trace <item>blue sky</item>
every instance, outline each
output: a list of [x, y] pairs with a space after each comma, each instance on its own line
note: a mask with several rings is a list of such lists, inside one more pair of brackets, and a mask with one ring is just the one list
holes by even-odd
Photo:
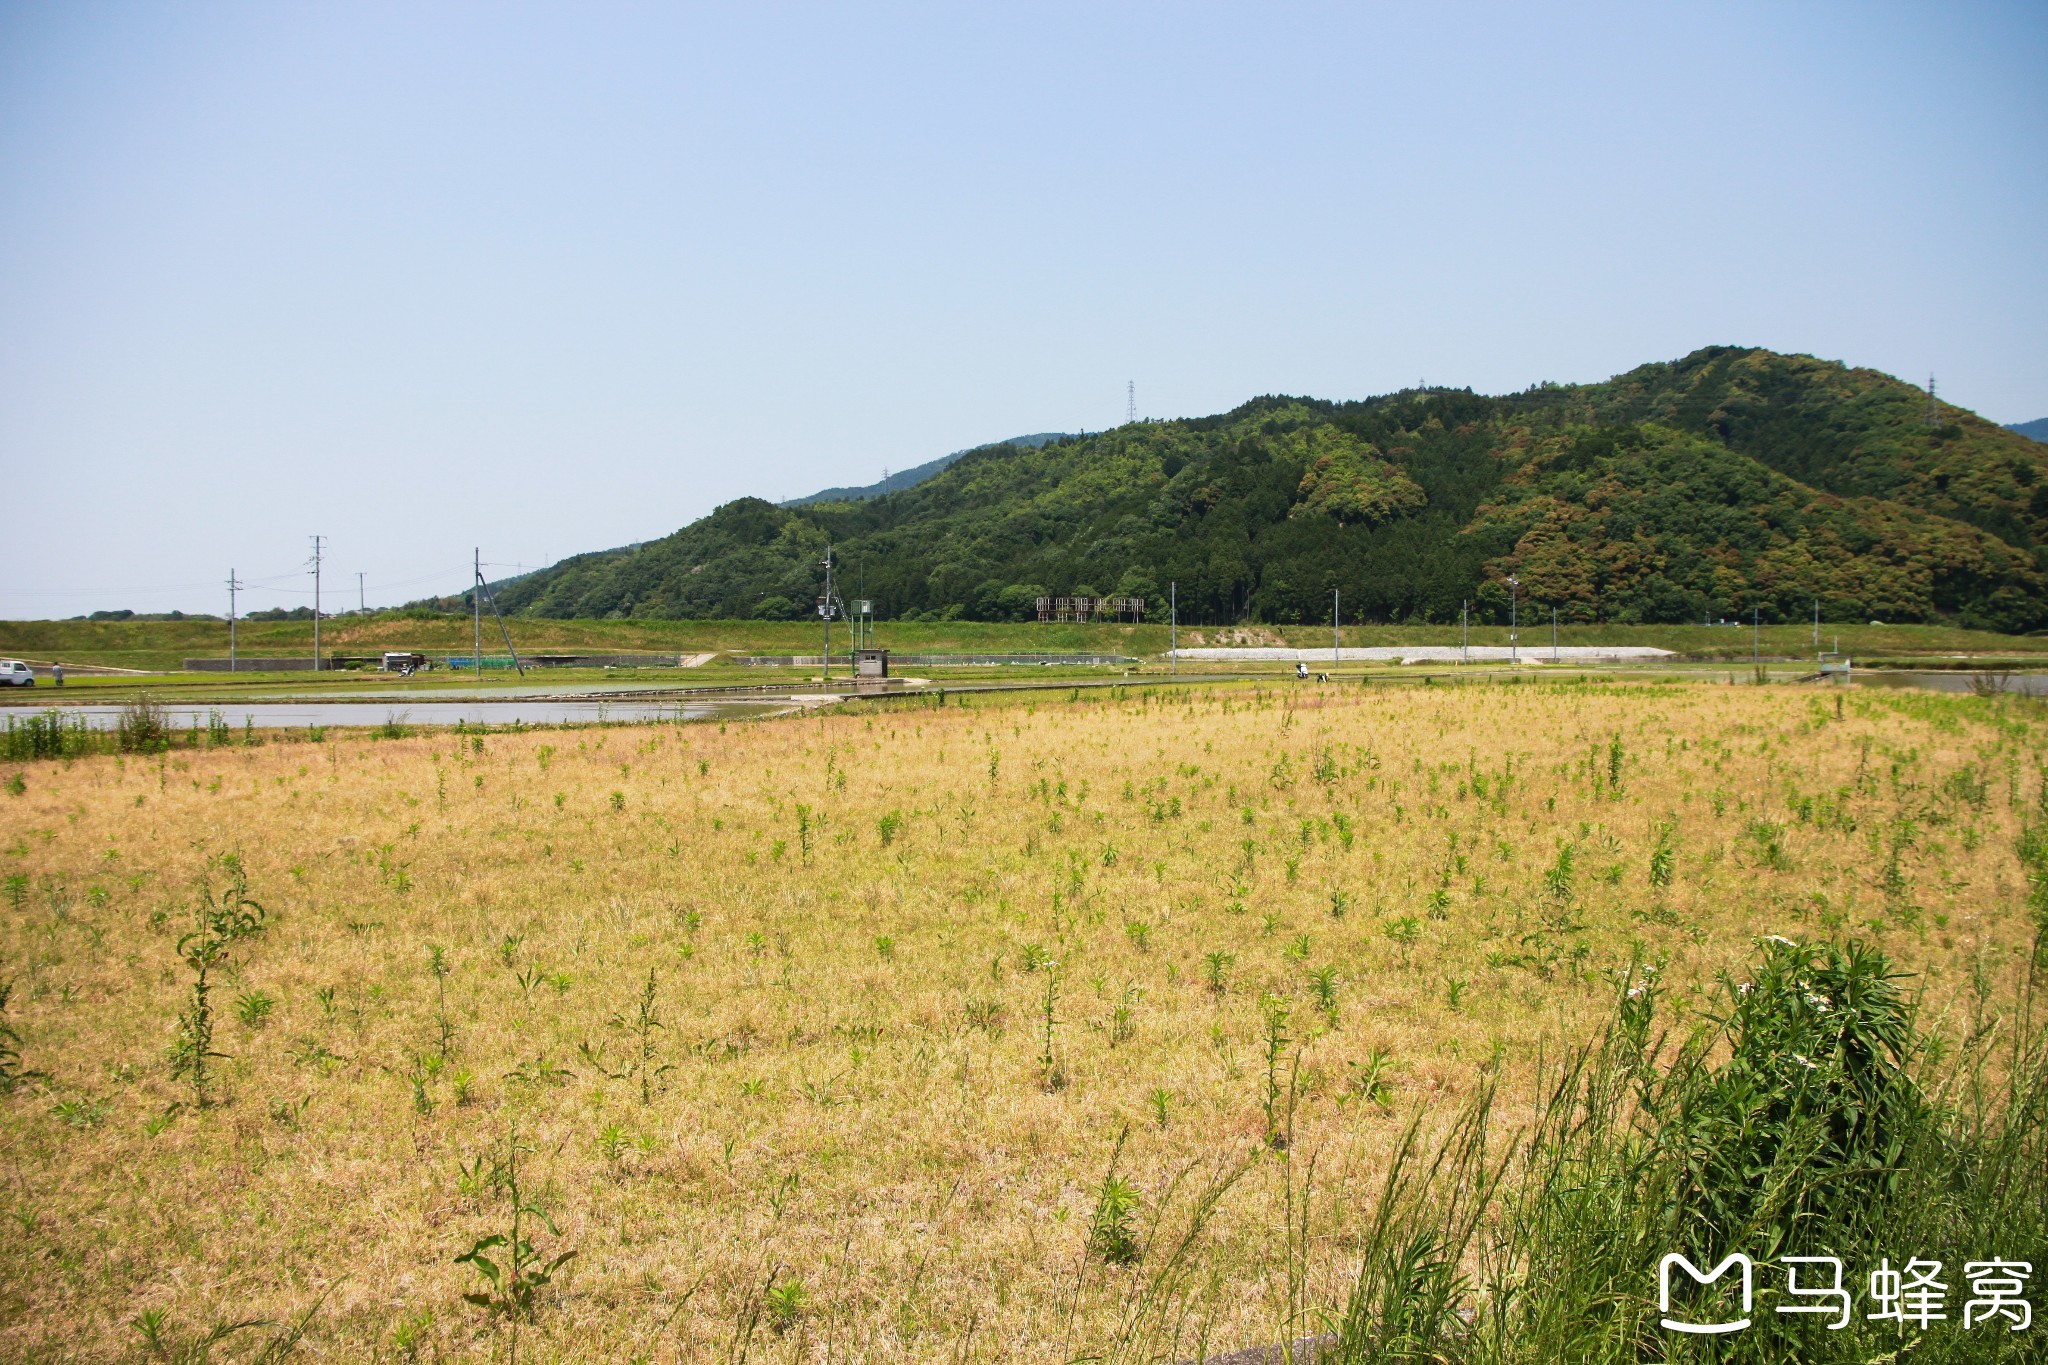
[[244, 607], [308, 602], [307, 536], [328, 536], [330, 580], [378, 605], [464, 586], [471, 546], [502, 566], [658, 536], [738, 495], [793, 496], [1022, 431], [1099, 429], [1122, 421], [1127, 379], [1145, 416], [1203, 415], [1270, 391], [1357, 398], [1425, 380], [1492, 391], [1595, 378], [1711, 343], [1758, 344], [1881, 367], [2006, 423], [2048, 415], [2048, 8], [2035, 4], [836, 5], [0, 3], [0, 462], [8, 508], [0, 615], [34, 618], [116, 607], [223, 611], [228, 567], [257, 583]]

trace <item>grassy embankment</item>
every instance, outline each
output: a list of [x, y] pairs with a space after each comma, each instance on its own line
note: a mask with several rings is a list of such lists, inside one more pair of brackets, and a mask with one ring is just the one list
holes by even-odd
[[[307, 1359], [499, 1359], [631, 1359], [819, 1358], [1065, 1360], [1142, 1335], [1173, 1356], [1275, 1339], [1348, 1302], [1362, 1252], [1382, 1253], [1378, 1195], [1411, 1120], [1425, 1149], [1482, 1092], [1503, 1128], [1538, 1116], [1542, 1060], [1601, 1031], [1629, 962], [1652, 961], [1671, 1017], [1713, 1007], [1716, 972], [1750, 962], [1757, 934], [1869, 939], [1922, 975], [1924, 1027], [1953, 1045], [2014, 1008], [2032, 940], [2018, 840], [2037, 803], [2044, 712], [2020, 699], [1545, 683], [1471, 688], [1135, 691], [975, 706], [914, 704], [756, 724], [288, 743], [9, 766], [0, 806], [6, 969], [24, 1079], [0, 1105], [10, 1236], [0, 1239], [0, 1353], [16, 1359], [111, 1358], [139, 1349], [138, 1320], [174, 1349], [220, 1322], [310, 1314]], [[495, 1288], [458, 1256], [512, 1224], [507, 1145], [516, 1143], [528, 1271], [577, 1255], [499, 1315], [462, 1300]], [[1602, 1289], [1612, 1357], [1631, 1360], [1654, 1283]], [[1386, 1299], [1467, 1303], [1456, 1257]], [[1401, 1228], [1449, 1217], [1438, 1190], [1413, 1205]], [[262, 920], [229, 893], [240, 874]]]
[[[517, 620], [508, 623], [515, 645], [524, 652], [797, 654], [815, 652], [821, 636], [814, 622]], [[0, 621], [0, 655], [172, 672], [188, 657], [226, 657], [227, 629], [224, 621]], [[1147, 657], [1165, 653], [1169, 634], [1166, 625], [888, 622], [878, 625], [878, 644], [904, 652], [1102, 652]], [[2037, 663], [2048, 661], [2048, 637], [2008, 636], [1936, 626], [1823, 623], [1822, 638], [1862, 661], [1937, 660], [1947, 655]], [[328, 653], [366, 655], [403, 647], [436, 654], [469, 652], [472, 638], [468, 617], [416, 618], [390, 614], [323, 622], [322, 649]], [[1668, 649], [1692, 658], [1742, 660], [1752, 653], [1752, 636], [1748, 626], [1563, 626], [1558, 637], [1564, 645], [1643, 645]], [[1331, 642], [1327, 625], [1226, 627], [1185, 625], [1179, 634], [1182, 646], [1266, 644], [1321, 650]], [[243, 622], [238, 629], [238, 649], [251, 657], [304, 656], [311, 652], [310, 622]], [[1456, 625], [1346, 626], [1342, 640], [1347, 646], [1456, 645], [1462, 636]], [[1813, 654], [1811, 626], [1789, 623], [1762, 629], [1763, 653], [1805, 659]], [[1533, 619], [1522, 624], [1521, 643], [1536, 655], [1551, 640], [1548, 623]], [[1472, 643], [1506, 646], [1507, 627], [1474, 626]], [[487, 621], [486, 653], [503, 652], [494, 624]], [[834, 650], [845, 649], [844, 629], [834, 633]]]

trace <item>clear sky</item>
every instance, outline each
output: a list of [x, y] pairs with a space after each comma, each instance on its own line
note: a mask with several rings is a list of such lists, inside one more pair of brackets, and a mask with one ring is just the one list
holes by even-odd
[[244, 608], [309, 603], [308, 536], [329, 537], [328, 581], [350, 607], [362, 572], [371, 606], [464, 587], [472, 545], [500, 567], [660, 536], [737, 495], [795, 496], [1024, 431], [1100, 429], [1123, 421], [1127, 379], [1145, 416], [1206, 415], [1268, 391], [1359, 398], [1424, 380], [1493, 392], [1595, 378], [1712, 343], [1758, 344], [1884, 368], [2004, 423], [2048, 416], [2048, 5], [2014, 4], [974, 4], [262, 3], [0, 3], [0, 615], [37, 618], [105, 609], [224, 611], [229, 566], [254, 583]]

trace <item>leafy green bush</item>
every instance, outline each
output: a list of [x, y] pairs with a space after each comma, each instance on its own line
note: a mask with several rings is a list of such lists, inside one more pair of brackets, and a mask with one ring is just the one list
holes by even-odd
[[118, 739], [121, 752], [147, 754], [162, 753], [170, 747], [171, 733], [169, 718], [162, 705], [146, 692], [138, 695], [124, 706], [118, 721]]

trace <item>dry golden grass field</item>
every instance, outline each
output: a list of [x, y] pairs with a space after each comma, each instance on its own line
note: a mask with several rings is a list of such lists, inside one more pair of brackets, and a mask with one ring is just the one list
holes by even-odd
[[[1678, 1007], [1705, 1008], [1760, 934], [1873, 941], [1918, 973], [1928, 1025], [1953, 1032], [2017, 988], [2029, 934], [2014, 838], [2041, 798], [2042, 710], [2022, 699], [1718, 685], [1542, 683], [1402, 688], [1161, 688], [832, 713], [740, 724], [293, 741], [8, 767], [23, 789], [0, 797], [7, 1014], [27, 1077], [0, 1101], [0, 1358], [30, 1360], [181, 1358], [217, 1323], [305, 1321], [294, 1360], [1064, 1361], [1142, 1338], [1167, 1359], [1277, 1339], [1304, 1307], [1340, 1301], [1390, 1148], [1414, 1115], [1450, 1114], [1492, 1068], [1511, 1124], [1543, 1060], [1597, 1028], [1632, 955], [1656, 963]], [[494, 1287], [462, 1254], [511, 1223], [507, 1144], [517, 1143], [523, 1272], [572, 1257], [526, 1295], [507, 1287], [511, 1248], [487, 1247], [508, 1312], [464, 1301]], [[233, 903], [238, 866], [262, 924], [214, 925], [211, 1047], [193, 1048], [197, 906]], [[281, 1329], [249, 1326], [213, 1347], [214, 1360], [255, 1359]], [[189, 1062], [210, 1050], [203, 1107]]]

